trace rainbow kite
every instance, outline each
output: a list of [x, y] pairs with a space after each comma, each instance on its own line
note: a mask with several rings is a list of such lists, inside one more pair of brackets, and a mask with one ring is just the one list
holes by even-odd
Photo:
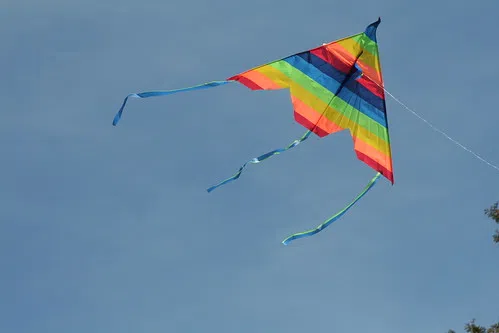
[[191, 87], [166, 91], [156, 91], [131, 94], [126, 97], [113, 122], [116, 126], [121, 117], [125, 106], [129, 98], [145, 98], [173, 94], [179, 92], [205, 89], [234, 82], [239, 82], [252, 90], [272, 90], [289, 88], [294, 109], [294, 119], [308, 130], [302, 137], [284, 148], [275, 150], [250, 160], [241, 166], [233, 176], [208, 189], [208, 192], [239, 178], [244, 168], [250, 163], [258, 163], [272, 156], [289, 150], [305, 140], [313, 133], [321, 137], [346, 129], [350, 130], [354, 143], [354, 149], [358, 158], [378, 173], [355, 199], [341, 211], [314, 229], [292, 235], [284, 240], [283, 244], [288, 244], [291, 240], [312, 235], [319, 232], [344, 214], [366, 193], [371, 189], [381, 175], [394, 184], [394, 179], [383, 82], [376, 36], [376, 31], [381, 18], [369, 25], [364, 32], [329, 43], [313, 49], [286, 57], [233, 76], [224, 81], [215, 81]]

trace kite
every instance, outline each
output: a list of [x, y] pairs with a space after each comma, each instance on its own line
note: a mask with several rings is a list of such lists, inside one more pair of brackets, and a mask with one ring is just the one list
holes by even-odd
[[129, 98], [144, 98], [168, 95], [181, 92], [212, 88], [230, 83], [237, 82], [252, 90], [268, 90], [289, 89], [294, 110], [294, 120], [308, 130], [303, 136], [284, 148], [274, 150], [245, 162], [233, 176], [209, 188], [208, 192], [239, 178], [244, 168], [249, 164], [255, 164], [295, 147], [313, 134], [321, 138], [333, 133], [348, 129], [353, 139], [354, 149], [358, 159], [377, 172], [375, 176], [355, 199], [338, 213], [313, 229], [291, 235], [282, 242], [286, 245], [293, 240], [313, 235], [321, 231], [343, 215], [372, 188], [378, 179], [383, 176], [394, 185], [391, 149], [385, 99], [385, 93], [376, 35], [377, 28], [381, 21], [379, 17], [377, 21], [368, 25], [364, 32], [328, 43], [315, 48], [280, 59], [254, 68], [221, 81], [214, 81], [191, 87], [165, 91], [155, 91], [129, 94], [125, 99], [113, 121], [115, 127], [121, 117], [125, 106]]

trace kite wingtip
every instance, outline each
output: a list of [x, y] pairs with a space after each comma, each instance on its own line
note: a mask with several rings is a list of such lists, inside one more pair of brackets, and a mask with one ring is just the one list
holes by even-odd
[[372, 23], [367, 26], [364, 33], [372, 40], [375, 42], [377, 42], [376, 37], [376, 31], [381, 21], [381, 17], [378, 17], [378, 20]]

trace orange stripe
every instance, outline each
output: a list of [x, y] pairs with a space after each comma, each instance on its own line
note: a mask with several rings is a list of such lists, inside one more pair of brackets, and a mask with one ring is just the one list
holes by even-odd
[[329, 134], [340, 131], [344, 130], [344, 128], [340, 127], [336, 124], [310, 107], [297, 98], [291, 95], [291, 99], [294, 107], [295, 112], [296, 112], [309, 121]]
[[[327, 46], [326, 47], [327, 50], [332, 53], [332, 56], [340, 57], [340, 58], [351, 66], [355, 63], [355, 57], [347, 51], [344, 47], [336, 43], [334, 43]], [[382, 83], [380, 75], [377, 70], [369, 66], [362, 61], [362, 55], [357, 61], [363, 72], [367, 74], [371, 79], [381, 85]]]
[[270, 90], [281, 89], [286, 88], [280, 86], [263, 74], [256, 70], [252, 70], [241, 75], [254, 82], [260, 86], [265, 90]]
[[373, 68], [378, 72], [380, 71], [380, 68], [378, 60], [379, 54], [378, 55], [377, 44], [374, 42], [369, 40], [369, 38], [364, 34], [356, 37], [339, 40], [336, 43], [342, 46], [349, 53], [353, 55], [360, 54], [362, 51], [362, 58], [364, 63]]
[[391, 158], [370, 145], [366, 143], [358, 137], [353, 137], [354, 145], [354, 149], [360, 152], [369, 157], [378, 163], [391, 172], [393, 171], [392, 168]]

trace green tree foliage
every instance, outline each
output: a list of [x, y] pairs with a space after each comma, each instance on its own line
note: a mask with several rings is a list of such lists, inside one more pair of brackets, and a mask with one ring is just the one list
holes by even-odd
[[[485, 209], [485, 213], [486, 215], [497, 223], [499, 224], [499, 202], [497, 202], [490, 207], [491, 208]], [[493, 239], [495, 243], [499, 243], [499, 230], [496, 230], [494, 236], [493, 234]]]
[[[474, 319], [464, 325], [464, 329], [466, 333], [499, 333], [499, 322], [492, 325], [488, 328], [478, 325], [475, 323], [475, 319]], [[456, 333], [454, 330], [450, 330], [446, 333]]]
[[[483, 326], [478, 325], [475, 323], [475, 319], [473, 319], [464, 326], [465, 333], [499, 333], [499, 322], [494, 324], [487, 328]], [[499, 201], [495, 203], [490, 207], [485, 209], [485, 213], [488, 217], [494, 221], [499, 224]], [[494, 236], [493, 234], [493, 239], [495, 243], [499, 243], [499, 230], [496, 230]], [[456, 331], [449, 329], [447, 333], [456, 333]]]
[[499, 333], [499, 322], [497, 323], [496, 323], [490, 326], [490, 327], [487, 331], [487, 333]]

